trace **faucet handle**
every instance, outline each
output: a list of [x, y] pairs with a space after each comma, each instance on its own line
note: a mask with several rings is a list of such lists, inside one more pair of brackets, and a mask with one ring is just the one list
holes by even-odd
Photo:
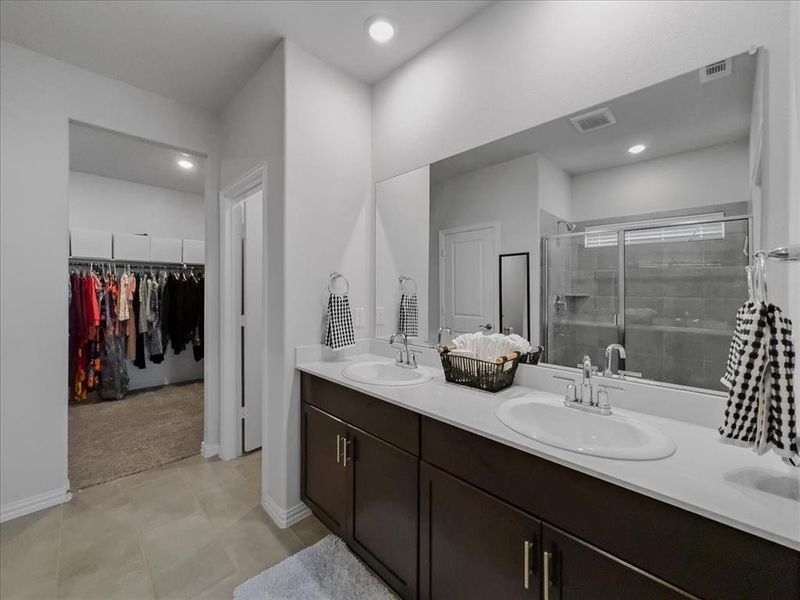
[[408, 351], [407, 360], [408, 364], [415, 368], [417, 367], [416, 356], [416, 354], [414, 350], [410, 350]]
[[605, 386], [601, 385], [598, 389], [596, 393], [596, 407], [603, 413], [611, 413], [611, 408], [608, 391]]
[[553, 378], [565, 381], [568, 381], [565, 394], [565, 400], [569, 402], [573, 402], [577, 401], [577, 389], [574, 378], [562, 376], [554, 375]]
[[624, 392], [624, 388], [617, 386], [602, 384], [597, 387], [595, 406], [600, 410], [601, 414], [606, 415], [611, 414], [611, 408], [608, 390], [614, 390]]

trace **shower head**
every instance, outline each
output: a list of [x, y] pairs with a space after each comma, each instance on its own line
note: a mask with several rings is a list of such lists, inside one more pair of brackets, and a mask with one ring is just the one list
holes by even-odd
[[573, 223], [571, 223], [564, 220], [559, 220], [557, 223], [557, 228], [559, 224], [564, 224], [567, 232], [573, 232], [577, 226]]

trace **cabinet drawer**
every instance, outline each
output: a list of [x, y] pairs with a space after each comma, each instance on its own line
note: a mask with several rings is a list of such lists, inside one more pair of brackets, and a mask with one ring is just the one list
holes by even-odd
[[800, 553], [709, 519], [457, 428], [423, 417], [421, 427], [421, 459], [450, 473], [633, 565], [699, 597], [721, 599], [800, 598]]
[[303, 373], [301, 379], [302, 400], [414, 455], [419, 456], [419, 415], [384, 401], [317, 377]]

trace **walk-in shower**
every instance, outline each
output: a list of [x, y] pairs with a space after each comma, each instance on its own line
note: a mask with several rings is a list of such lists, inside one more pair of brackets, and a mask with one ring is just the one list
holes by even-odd
[[719, 379], [723, 373], [737, 309], [747, 299], [747, 282], [744, 267], [748, 264], [747, 247], [751, 226], [750, 216], [726, 217], [720, 212], [686, 217], [653, 219], [593, 226], [580, 223], [576, 232], [543, 237], [542, 248], [541, 340], [545, 340], [545, 362], [574, 367], [587, 355], [602, 368], [605, 347], [614, 342], [625, 346], [627, 359], [621, 367], [650, 379], [703, 388], [722, 389]]

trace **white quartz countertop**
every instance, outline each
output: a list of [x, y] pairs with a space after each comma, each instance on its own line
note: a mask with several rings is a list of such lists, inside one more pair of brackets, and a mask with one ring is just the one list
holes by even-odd
[[[304, 362], [297, 365], [298, 370], [332, 381], [418, 413], [679, 507], [800, 551], [800, 470], [786, 465], [774, 453], [759, 457], [749, 450], [720, 443], [714, 429], [627, 410], [613, 409], [619, 414], [630, 416], [654, 426], [673, 439], [677, 446], [676, 452], [668, 458], [648, 461], [617, 460], [589, 456], [545, 445], [516, 433], [497, 419], [494, 413], [495, 406], [504, 400], [522, 396], [535, 390], [516, 385], [495, 395], [445, 382], [443, 374], [426, 383], [402, 387], [392, 387], [357, 383], [343, 377], [342, 370], [348, 365], [366, 360], [391, 361], [385, 357], [371, 353], [334, 360]], [[555, 394], [548, 394], [557, 403], [562, 399]]]

